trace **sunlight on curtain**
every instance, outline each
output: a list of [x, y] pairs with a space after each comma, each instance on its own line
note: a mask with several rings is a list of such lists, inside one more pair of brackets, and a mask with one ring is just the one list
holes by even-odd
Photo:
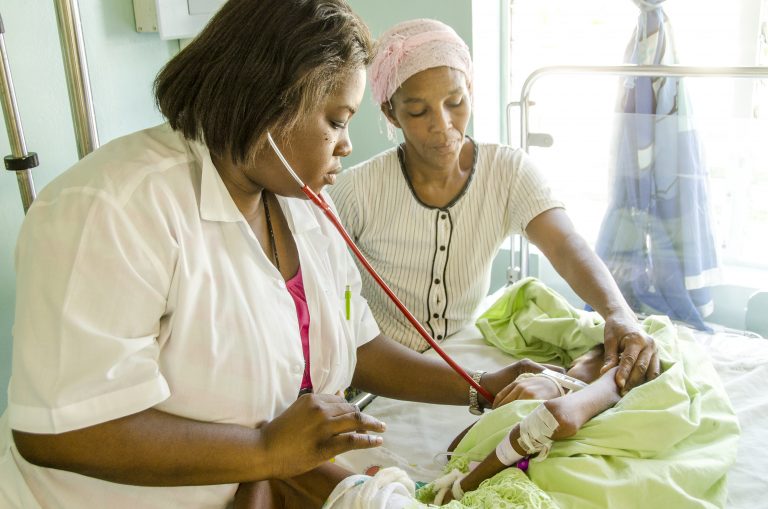
[[[768, 288], [768, 187], [768, 103], [766, 82], [720, 78], [686, 79], [686, 85], [696, 112], [695, 120], [709, 169], [714, 236], [723, 266], [724, 284]], [[569, 213], [583, 235], [594, 244], [610, 196], [611, 143], [617, 97], [618, 77], [551, 76], [540, 79], [533, 88], [530, 131], [552, 134], [555, 144], [550, 148], [532, 147], [530, 151], [546, 172], [555, 192], [566, 202]], [[638, 11], [632, 0], [512, 0], [510, 20], [510, 97], [517, 101], [522, 83], [532, 70], [547, 65], [620, 65]], [[675, 31], [680, 64], [688, 65], [730, 66], [768, 64], [766, 45], [768, 0], [743, 0], [735, 3], [716, 0], [670, 0], [664, 5]], [[519, 144], [519, 128], [512, 126], [514, 146]]]
[[[597, 253], [605, 262], [632, 308], [651, 314], [664, 314], [703, 329], [708, 329], [702, 319], [714, 310], [710, 287], [720, 282], [720, 273], [711, 229], [707, 170], [686, 89], [686, 80], [667, 77], [628, 77], [620, 80], [622, 90], [614, 136], [615, 155], [612, 159], [611, 176], [613, 182], [610, 205], [605, 214], [596, 246]], [[672, 26], [663, 8], [664, 0], [635, 0], [639, 7], [637, 24], [624, 58], [625, 63], [649, 65], [673, 65], [678, 63]]]

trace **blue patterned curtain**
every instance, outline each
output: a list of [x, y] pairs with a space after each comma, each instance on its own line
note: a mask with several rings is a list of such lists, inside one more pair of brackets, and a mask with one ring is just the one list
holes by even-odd
[[[619, 106], [620, 118], [615, 140], [616, 158], [611, 201], [602, 224], [596, 249], [609, 268], [629, 303], [635, 310], [665, 314], [704, 330], [709, 329], [703, 320], [713, 309], [709, 287], [718, 282], [719, 274], [716, 252], [710, 225], [707, 186], [707, 173], [698, 137], [692, 125], [690, 104], [681, 79], [660, 77], [636, 77], [623, 80]], [[641, 10], [633, 37], [627, 49], [625, 62], [638, 64], [677, 64], [670, 23], [661, 6], [663, 0], [633, 0]]]

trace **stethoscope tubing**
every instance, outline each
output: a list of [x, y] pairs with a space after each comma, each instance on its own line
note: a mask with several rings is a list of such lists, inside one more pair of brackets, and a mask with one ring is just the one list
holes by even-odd
[[489, 402], [494, 402], [494, 396], [477, 382], [443, 350], [379, 275], [356, 245], [332, 210], [325, 200], [306, 185], [297, 175], [283, 155], [272, 138], [270, 133], [267, 133], [267, 140], [284, 166], [309, 200], [319, 207], [331, 222], [342, 237], [349, 248], [371, 276], [405, 317], [423, 338], [449, 366], [474, 388]]

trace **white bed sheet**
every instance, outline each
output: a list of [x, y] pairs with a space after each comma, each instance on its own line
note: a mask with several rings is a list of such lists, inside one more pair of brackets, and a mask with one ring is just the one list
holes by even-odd
[[[732, 509], [768, 508], [768, 397], [768, 340], [720, 332], [712, 335], [695, 331], [694, 337], [707, 351], [737, 414], [742, 430], [736, 464], [729, 470], [727, 508]], [[416, 481], [430, 481], [438, 476], [445, 462], [444, 456], [435, 456], [444, 451], [457, 434], [477, 419], [463, 407], [410, 403], [378, 397], [365, 408], [366, 412], [386, 422], [388, 431], [384, 434], [384, 445], [377, 449], [351, 452], [337, 458], [338, 463], [357, 473], [362, 473], [371, 466], [397, 466], [403, 469]], [[483, 342], [479, 329], [469, 326], [440, 345], [465, 368], [491, 370], [504, 366], [516, 359]], [[423, 355], [438, 356], [433, 350]]]

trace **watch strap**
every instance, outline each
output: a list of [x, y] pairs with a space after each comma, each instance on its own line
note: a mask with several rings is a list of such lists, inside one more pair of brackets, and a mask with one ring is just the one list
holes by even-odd
[[[469, 412], [475, 415], [481, 415], [485, 409], [480, 405], [480, 401], [477, 389], [471, 385], [469, 387]], [[484, 371], [475, 371], [470, 373], [471, 378], [479, 385], [482, 377], [486, 372]]]

